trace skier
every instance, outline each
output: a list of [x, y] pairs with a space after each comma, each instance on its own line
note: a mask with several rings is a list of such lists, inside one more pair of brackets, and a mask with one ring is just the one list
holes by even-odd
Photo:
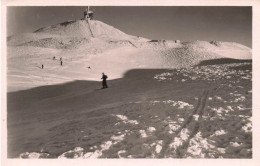
[[53, 60], [55, 60], [55, 56], [53, 56]]
[[103, 72], [102, 74], [102, 78], [100, 79], [104, 80], [102, 82], [103, 88], [101, 89], [108, 88], [106, 80], [108, 78], [107, 75], [106, 76]]
[[62, 57], [60, 57], [60, 61], [62, 61]]
[[63, 65], [63, 61], [61, 61], [61, 67]]
[[43, 70], [44, 66], [42, 63], [42, 68]]

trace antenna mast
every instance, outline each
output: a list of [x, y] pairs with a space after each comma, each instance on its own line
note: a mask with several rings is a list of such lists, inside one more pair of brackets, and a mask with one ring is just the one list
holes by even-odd
[[90, 6], [89, 6], [85, 9], [84, 14], [84, 19], [88, 20], [87, 19], [93, 20], [93, 18], [94, 12], [90, 10]]

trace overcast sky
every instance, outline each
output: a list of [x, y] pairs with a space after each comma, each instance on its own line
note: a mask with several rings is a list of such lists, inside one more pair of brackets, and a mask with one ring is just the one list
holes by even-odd
[[[154, 39], [163, 39], [187, 41], [194, 40], [203, 40], [210, 41], [212, 40], [238, 42], [247, 46], [252, 47], [252, 7], [178, 7], [174, 6], [168, 7], [100, 7], [90, 7], [95, 10], [94, 19], [104, 22], [128, 34]], [[7, 14], [7, 24], [8, 36], [10, 35], [28, 32], [32, 32], [40, 28], [63, 22], [69, 20], [77, 20], [83, 18], [83, 14], [85, 7], [79, 6], [81, 7], [8, 7]]]

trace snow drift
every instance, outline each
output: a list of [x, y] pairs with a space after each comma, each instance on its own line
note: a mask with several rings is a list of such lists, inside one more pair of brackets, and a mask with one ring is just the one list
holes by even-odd
[[[251, 49], [238, 43], [211, 41], [213, 42], [204, 41], [182, 42], [178, 40], [173, 41], [167, 40], [153, 40], [135, 36], [129, 35], [111, 26], [96, 20], [80, 20], [76, 21], [69, 21], [55, 25], [39, 29], [32, 33], [28, 33], [11, 36], [7, 38], [8, 50], [8, 91], [12, 91], [30, 88], [42, 85], [61, 83], [74, 80], [100, 80], [100, 73], [106, 72], [110, 79], [120, 78], [126, 71], [136, 68], [174, 68], [187, 67], [198, 64], [204, 60], [220, 58], [247, 59], [251, 59]], [[61, 56], [64, 64], [61, 68], [59, 60]], [[44, 63], [44, 69], [39, 68]], [[52, 59], [55, 55], [55, 60]]]

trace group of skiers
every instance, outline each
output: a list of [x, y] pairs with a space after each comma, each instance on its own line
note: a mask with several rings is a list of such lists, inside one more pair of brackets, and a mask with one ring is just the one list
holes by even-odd
[[[60, 64], [62, 67], [63, 64], [62, 57], [60, 57]], [[54, 55], [53, 60], [56, 60], [56, 57]], [[43, 70], [44, 66], [43, 63], [41, 67]]]
[[[102, 74], [102, 78], [100, 79], [104, 80], [102, 82], [102, 87], [103, 85], [102, 89], [108, 88], [107, 82], [106, 81], [108, 77], [108, 76], [104, 74], [104, 71]], [[60, 57], [60, 64], [62, 67], [63, 64], [62, 57]], [[43, 63], [41, 67], [43, 70], [44, 66]], [[54, 55], [53, 60], [56, 60], [56, 58]], [[90, 66], [87, 68], [91, 69]]]
[[[60, 57], [60, 64], [62, 67], [63, 64], [62, 57]], [[53, 60], [56, 60], [56, 57], [54, 55]]]

